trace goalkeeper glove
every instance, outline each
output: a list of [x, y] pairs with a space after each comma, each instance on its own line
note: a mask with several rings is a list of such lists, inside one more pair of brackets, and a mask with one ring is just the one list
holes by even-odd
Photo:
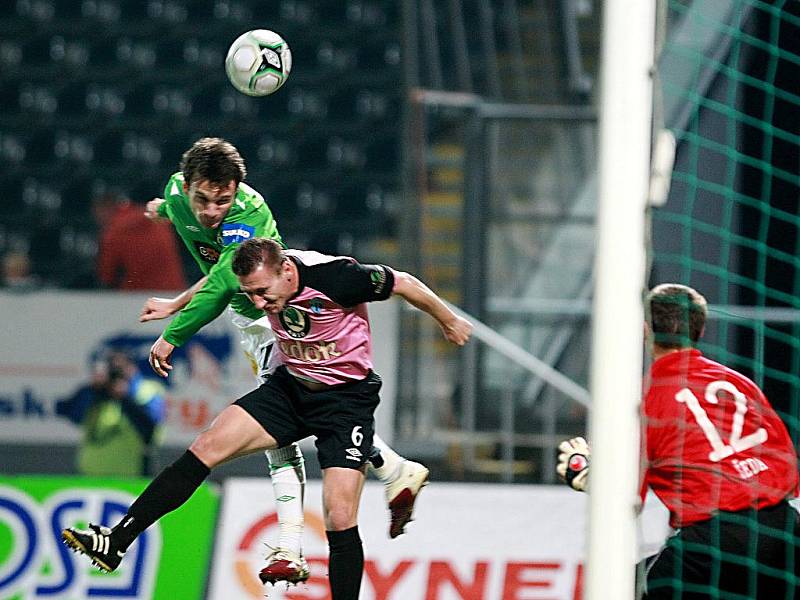
[[588, 477], [590, 456], [591, 452], [588, 444], [582, 437], [577, 437], [561, 442], [558, 448], [560, 452], [556, 470], [560, 477], [571, 487], [577, 491], [588, 491]]

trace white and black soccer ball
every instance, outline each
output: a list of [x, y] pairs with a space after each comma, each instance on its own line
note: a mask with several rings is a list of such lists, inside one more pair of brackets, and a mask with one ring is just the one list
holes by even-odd
[[226, 73], [233, 86], [239, 91], [250, 96], [264, 96], [274, 93], [284, 84], [290, 73], [292, 65], [291, 51], [285, 40], [277, 33], [264, 29], [250, 30], [241, 35], [231, 44], [225, 60]]

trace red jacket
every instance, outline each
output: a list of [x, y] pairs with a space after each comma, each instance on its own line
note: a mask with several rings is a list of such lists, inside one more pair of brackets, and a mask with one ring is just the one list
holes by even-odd
[[108, 224], [101, 233], [99, 245], [97, 271], [100, 282], [106, 286], [123, 290], [142, 290], [167, 291], [182, 290], [187, 287], [177, 243], [170, 224], [150, 221], [143, 213], [143, 207], [131, 204], [119, 206]]

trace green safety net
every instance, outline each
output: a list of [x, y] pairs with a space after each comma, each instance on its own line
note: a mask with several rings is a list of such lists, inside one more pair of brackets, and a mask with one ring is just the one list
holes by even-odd
[[[651, 209], [651, 284], [672, 281], [693, 286], [706, 296], [711, 306], [706, 335], [699, 347], [706, 355], [751, 377], [762, 388], [785, 423], [797, 448], [800, 437], [800, 7], [797, 1], [725, 0], [668, 0], [664, 41], [657, 71], [657, 122], [673, 132], [678, 146], [668, 201]], [[779, 529], [759, 522], [751, 515], [726, 513], [711, 525], [711, 545], [673, 539], [676, 551], [706, 554], [709, 580], [698, 584], [677, 565], [670, 577], [649, 582], [671, 598], [769, 599], [800, 598], [800, 554], [787, 555], [783, 569], [760, 562], [755, 552], [758, 539], [777, 535], [800, 547], [792, 522]], [[725, 590], [726, 564], [748, 565], [752, 575], [738, 590]], [[724, 523], [733, 521], [754, 533], [749, 541], [732, 550], [726, 544]], [[786, 588], [766, 589], [762, 575], [771, 575], [784, 582]]]

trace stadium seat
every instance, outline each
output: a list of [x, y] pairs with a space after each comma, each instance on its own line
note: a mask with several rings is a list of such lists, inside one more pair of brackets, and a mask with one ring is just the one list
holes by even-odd
[[155, 20], [170, 24], [178, 24], [186, 22], [189, 16], [189, 12], [186, 3], [181, 0], [150, 0], [147, 4], [147, 16]]
[[189, 64], [201, 68], [210, 70], [215, 69], [220, 69], [220, 76], [227, 49], [218, 43], [198, 38], [190, 38], [184, 42], [179, 58]]
[[[288, 100], [286, 105], [289, 115], [300, 119], [310, 118], [311, 119], [320, 119], [325, 117], [328, 113], [328, 108], [324, 95], [314, 88], [301, 88], [296, 86], [292, 86], [289, 93]], [[268, 111], [269, 118], [273, 116], [272, 112]]]
[[90, 52], [88, 40], [76, 38], [68, 34], [63, 35], [55, 35], [50, 38], [49, 52], [50, 60], [56, 65], [69, 68], [82, 69], [88, 64]]
[[85, 102], [87, 110], [91, 113], [99, 113], [111, 116], [119, 115], [125, 111], [125, 101], [124, 96], [119, 89], [114, 86], [110, 85], [90, 83], [86, 88]]
[[105, 23], [110, 24], [119, 22], [122, 12], [119, 0], [84, 0], [81, 5], [82, 16], [88, 19], [93, 19]]
[[281, 0], [278, 11], [281, 21], [291, 22], [300, 25], [307, 25], [317, 20], [316, 16], [316, 12], [312, 3], [307, 0]]
[[366, 153], [362, 143], [354, 139], [345, 139], [335, 135], [328, 140], [325, 148], [327, 164], [332, 168], [345, 170], [352, 169], [359, 169], [365, 166], [366, 162]]
[[0, 67], [4, 72], [8, 72], [8, 70], [16, 67], [22, 62], [23, 56], [23, 50], [21, 42], [14, 40], [4, 39], [6, 40], [0, 40]]
[[10, 169], [14, 166], [23, 163], [26, 153], [25, 142], [22, 136], [16, 133], [6, 132], [0, 130], [0, 159], [4, 165], [4, 169]]
[[156, 46], [154, 42], [149, 39], [142, 39], [130, 37], [124, 37], [119, 40], [116, 50], [116, 57], [119, 62], [129, 67], [150, 71], [154, 66], [156, 62]]
[[332, 69], [336, 71], [348, 71], [354, 69], [357, 64], [357, 48], [337, 40], [323, 40], [318, 44], [316, 52], [316, 63], [323, 69]]
[[255, 164], [256, 161], [268, 168], [285, 169], [293, 166], [296, 161], [297, 151], [294, 143], [287, 139], [267, 134], [238, 137], [231, 140], [237, 147], [248, 164]]

